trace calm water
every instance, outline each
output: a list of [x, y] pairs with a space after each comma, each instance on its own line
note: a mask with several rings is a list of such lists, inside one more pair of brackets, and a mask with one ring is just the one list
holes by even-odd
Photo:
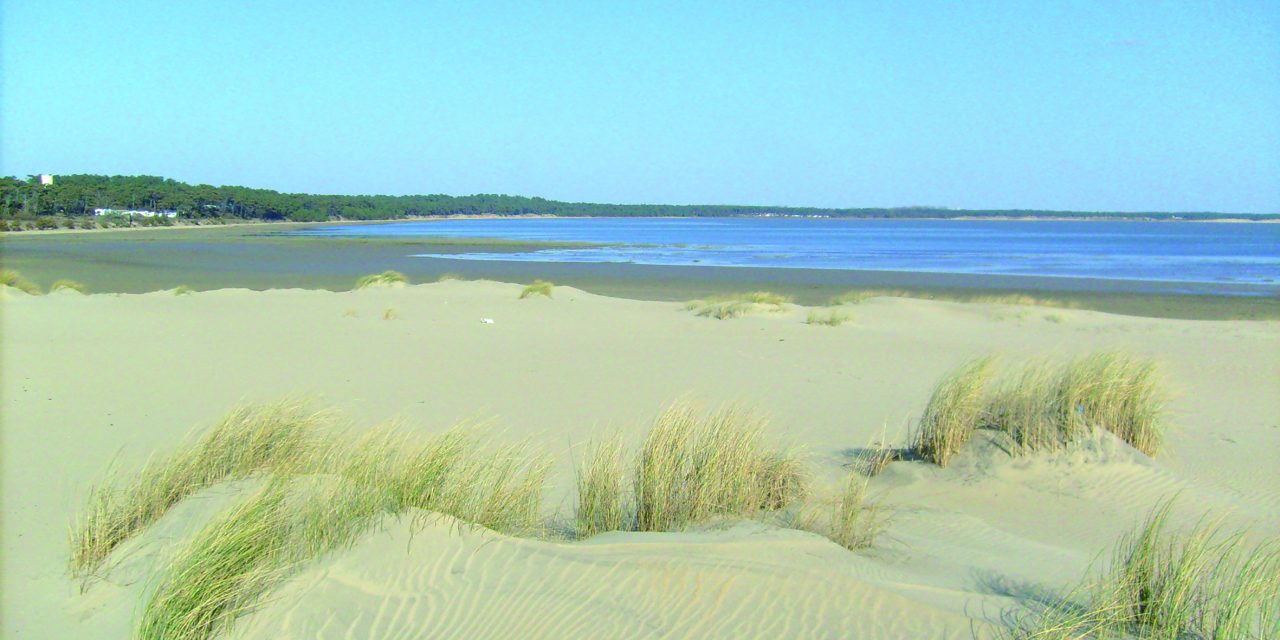
[[1247, 283], [1280, 286], [1280, 224], [1251, 224], [1124, 222], [863, 220], [768, 218], [637, 219], [631, 218], [593, 218], [585, 219], [485, 219], [332, 226], [303, 233], [347, 236], [456, 237], [595, 242], [610, 246], [497, 253], [423, 254], [451, 259], [566, 262], [625, 262], [642, 264], [740, 266], [1052, 276], [1190, 282]]

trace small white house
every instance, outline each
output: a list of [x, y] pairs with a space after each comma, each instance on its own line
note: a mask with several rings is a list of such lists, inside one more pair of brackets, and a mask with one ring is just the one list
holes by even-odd
[[43, 186], [52, 185], [54, 181], [54, 176], [50, 174], [39, 174], [38, 177], [39, 184]]
[[174, 218], [178, 215], [176, 210], [149, 211], [150, 210], [122, 210], [107, 208], [94, 208], [94, 215], [99, 217], [103, 216], [118, 215], [124, 216], [153, 217], [157, 216], [170, 218]]

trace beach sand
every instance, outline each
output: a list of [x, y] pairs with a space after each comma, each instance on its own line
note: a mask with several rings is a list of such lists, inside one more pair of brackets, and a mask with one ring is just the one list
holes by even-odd
[[112, 567], [83, 594], [67, 572], [67, 525], [109, 467], [129, 472], [181, 443], [193, 428], [207, 427], [236, 404], [303, 395], [365, 427], [396, 418], [415, 431], [438, 432], [467, 419], [482, 421], [496, 442], [525, 442], [556, 460], [544, 503], [548, 520], [570, 517], [574, 465], [587, 442], [616, 432], [635, 443], [661, 408], [681, 398], [710, 408], [733, 402], [767, 415], [770, 439], [802, 447], [820, 488], [833, 490], [855, 451], [884, 434], [901, 447], [939, 377], [970, 357], [997, 351], [1013, 362], [1045, 354], [1068, 356], [1114, 346], [1161, 361], [1170, 390], [1168, 443], [1155, 461], [1114, 440], [1100, 438], [1067, 452], [1014, 458], [979, 438], [944, 469], [917, 461], [895, 462], [871, 483], [871, 493], [889, 508], [888, 528], [871, 549], [852, 553], [817, 535], [758, 522], [723, 522], [678, 533], [608, 533], [583, 541], [512, 538], [439, 520], [415, 531], [407, 520], [388, 520], [353, 546], [311, 562], [236, 623], [234, 638], [588, 637], [987, 637], [1034, 589], [1068, 589], [1159, 501], [1178, 495], [1173, 519], [1187, 525], [1207, 512], [1225, 517], [1227, 527], [1263, 537], [1280, 535], [1280, 322], [1202, 321], [1122, 316], [1092, 311], [881, 298], [848, 307], [854, 320], [838, 327], [806, 325], [804, 307], [722, 321], [693, 316], [677, 303], [610, 298], [560, 286], [551, 298], [517, 299], [521, 286], [487, 281], [450, 282], [354, 292], [222, 289], [191, 294], [55, 294], [33, 297], [8, 290], [0, 304], [2, 317], [3, 597], [0, 624], [3, 637], [129, 637], [158, 562], [211, 516], [243, 495], [240, 486], [217, 486], [186, 500], [138, 539], [118, 550]]

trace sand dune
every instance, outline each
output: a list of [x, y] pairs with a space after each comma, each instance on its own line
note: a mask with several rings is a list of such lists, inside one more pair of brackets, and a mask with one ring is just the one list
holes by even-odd
[[659, 409], [679, 397], [710, 405], [736, 401], [768, 414], [772, 438], [804, 447], [822, 489], [833, 490], [853, 451], [885, 433], [900, 447], [939, 376], [972, 356], [997, 350], [1013, 361], [1043, 353], [1070, 355], [1113, 346], [1161, 360], [1174, 396], [1168, 407], [1172, 429], [1161, 457], [1153, 461], [1113, 438], [1100, 436], [1072, 451], [1013, 459], [981, 436], [944, 469], [919, 462], [896, 462], [870, 486], [893, 513], [887, 532], [872, 549], [854, 554], [817, 535], [760, 523], [727, 523], [679, 533], [609, 533], [581, 542], [511, 538], [438, 519], [415, 532], [409, 519], [388, 520], [353, 546], [303, 568], [236, 625], [235, 636], [260, 638], [578, 637], [964, 637], [989, 635], [1003, 614], [1041, 590], [1066, 588], [1156, 503], [1177, 493], [1176, 520], [1188, 524], [1207, 511], [1226, 516], [1229, 526], [1258, 539], [1280, 535], [1280, 328], [1277, 322], [1205, 322], [1126, 317], [1074, 310], [877, 298], [849, 308], [854, 320], [838, 327], [806, 325], [803, 307], [721, 321], [693, 316], [676, 304], [604, 298], [561, 286], [548, 298], [517, 299], [521, 286], [488, 282], [445, 283], [353, 292], [224, 290], [190, 294], [6, 296], [3, 301], [3, 611], [4, 637], [128, 637], [157, 566], [178, 543], [246, 490], [240, 485], [216, 487], [189, 499], [117, 554], [115, 564], [83, 594], [67, 572], [66, 525], [108, 466], [134, 470], [149, 456], [178, 445], [193, 427], [207, 426], [236, 403], [305, 394], [366, 426], [398, 416], [413, 428], [434, 433], [466, 419], [483, 419], [498, 442], [529, 441], [558, 461], [545, 502], [552, 522], [570, 511], [572, 464], [590, 439], [617, 432], [633, 444]]

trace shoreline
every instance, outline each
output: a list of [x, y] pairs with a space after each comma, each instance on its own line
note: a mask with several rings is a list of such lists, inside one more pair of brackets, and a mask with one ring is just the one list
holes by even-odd
[[[82, 281], [91, 292], [141, 293], [184, 286], [199, 290], [238, 288], [261, 290], [294, 288], [348, 291], [358, 277], [390, 269], [405, 273], [415, 283], [431, 282], [448, 273], [465, 279], [520, 283], [542, 278], [606, 296], [639, 300], [682, 301], [733, 292], [768, 290], [793, 297], [799, 304], [819, 306], [850, 290], [901, 289], [919, 297], [945, 299], [999, 295], [1017, 295], [1061, 299], [1081, 308], [1130, 315], [1195, 319], [1280, 319], [1280, 288], [1259, 284], [1228, 284], [894, 271], [866, 271], [787, 268], [647, 265], [624, 263], [573, 263], [453, 259], [446, 256], [455, 253], [519, 251], [561, 245], [476, 239], [307, 237], [282, 234], [283, 230], [338, 224], [332, 223], [274, 223], [121, 229], [132, 233], [102, 233], [76, 230], [0, 236], [2, 268], [16, 270], [45, 287], [58, 278]], [[413, 257], [418, 253], [436, 253], [446, 257]]]

